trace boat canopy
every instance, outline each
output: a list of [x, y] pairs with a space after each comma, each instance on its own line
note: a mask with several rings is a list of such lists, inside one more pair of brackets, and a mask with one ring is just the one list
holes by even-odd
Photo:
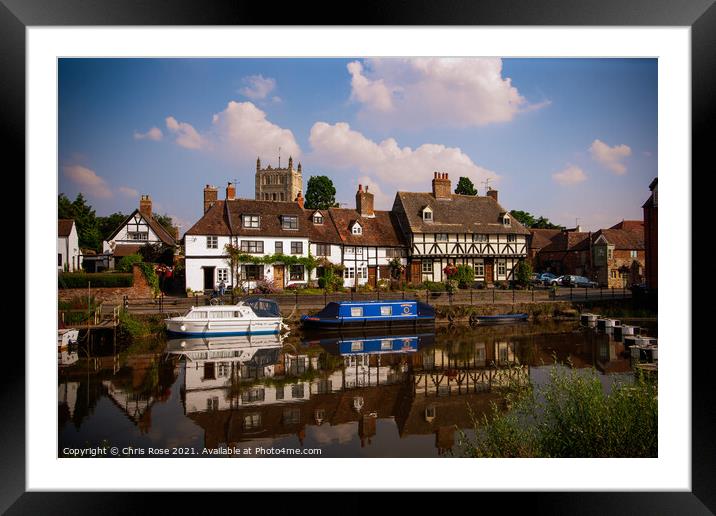
[[279, 306], [277, 302], [273, 300], [256, 296], [252, 296], [243, 300], [243, 303], [251, 308], [258, 317], [281, 317], [281, 314]]

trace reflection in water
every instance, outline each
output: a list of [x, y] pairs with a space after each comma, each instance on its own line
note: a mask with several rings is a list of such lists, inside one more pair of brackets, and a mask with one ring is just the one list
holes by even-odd
[[[511, 385], [542, 382], [555, 359], [578, 368], [596, 367], [608, 387], [610, 378], [632, 371], [624, 346], [609, 333], [599, 333], [571, 323], [547, 326], [529, 325], [470, 328], [439, 328], [435, 334], [349, 335], [328, 339], [278, 335], [170, 340], [152, 352], [127, 354], [116, 373], [111, 369], [88, 372], [80, 367], [63, 368], [59, 389], [60, 417], [60, 447], [77, 442], [97, 443], [105, 439], [138, 447], [143, 442], [164, 446], [235, 447], [250, 443], [265, 446], [320, 446], [323, 456], [436, 456], [455, 449], [455, 429], [472, 429], [470, 411], [479, 418], [494, 405], [504, 407], [504, 388]], [[133, 426], [119, 432], [118, 413]]]

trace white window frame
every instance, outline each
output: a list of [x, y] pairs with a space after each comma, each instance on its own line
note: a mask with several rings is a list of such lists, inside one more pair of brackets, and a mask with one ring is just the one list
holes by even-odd
[[207, 249], [218, 249], [218, 236], [213, 236], [211, 235], [206, 237], [206, 245]]
[[[286, 215], [282, 215], [282, 230], [289, 230], [294, 231], [299, 229], [299, 225], [298, 216]], [[290, 227], [295, 226], [296, 227]]]
[[517, 239], [515, 234], [508, 234], [507, 237], [507, 241], [508, 243], [512, 243], [516, 242]]
[[485, 234], [473, 234], [472, 237], [472, 241], [475, 242], [481, 243], [486, 242], [488, 242], [488, 236]]
[[444, 233], [439, 233], [435, 234], [435, 241], [438, 242], [448, 242], [449, 240], [449, 235]]
[[484, 277], [485, 272], [484, 271], [484, 262], [480, 261], [476, 261], [475, 263], [474, 261], [474, 266], [475, 276], [478, 277]]
[[[302, 255], [303, 253], [303, 242], [301, 241], [295, 242], [297, 241], [292, 241], [291, 244], [291, 254], [294, 255]], [[295, 252], [294, 248], [298, 248], [300, 250], [297, 252]]]
[[344, 271], [344, 278], [347, 279], [354, 279], [355, 275], [355, 271], [354, 267], [346, 267]]
[[219, 284], [222, 280], [228, 283], [229, 279], [229, 269], [227, 268], [217, 268], [217, 281]]
[[242, 227], [252, 229], [260, 229], [260, 216], [256, 215], [251, 215], [244, 214], [242, 217]]
[[313, 223], [317, 225], [322, 225], [324, 220], [323, 216], [319, 214], [317, 214], [313, 216]]
[[433, 262], [431, 261], [423, 261], [421, 264], [421, 270], [423, 274], [433, 274]]
[[129, 240], [140, 241], [148, 241], [149, 239], [149, 235], [148, 231], [136, 231], [134, 232], [128, 232], [128, 238]]
[[431, 210], [427, 209], [424, 209], [422, 214], [423, 216], [423, 220], [427, 222], [432, 222], [433, 220], [433, 213]]
[[506, 276], [507, 274], [507, 264], [505, 259], [498, 259], [497, 262], [497, 273], [498, 277], [501, 276]]
[[360, 224], [356, 223], [352, 226], [351, 232], [352, 234], [357, 235], [362, 235], [362, 228]]

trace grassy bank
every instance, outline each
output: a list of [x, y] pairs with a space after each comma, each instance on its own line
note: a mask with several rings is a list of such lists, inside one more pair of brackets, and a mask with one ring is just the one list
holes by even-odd
[[121, 339], [135, 339], [151, 337], [160, 334], [165, 328], [163, 320], [165, 316], [160, 314], [142, 315], [134, 315], [122, 310], [119, 317], [118, 336]]
[[615, 384], [609, 394], [605, 393], [596, 372], [557, 367], [551, 371], [549, 382], [541, 388], [516, 388], [507, 394], [508, 405], [513, 408], [505, 413], [494, 405], [491, 413], [480, 418], [473, 418], [475, 437], [469, 439], [462, 431], [459, 445], [463, 454], [472, 457], [658, 457], [658, 419], [657, 384], [638, 376], [633, 384]]

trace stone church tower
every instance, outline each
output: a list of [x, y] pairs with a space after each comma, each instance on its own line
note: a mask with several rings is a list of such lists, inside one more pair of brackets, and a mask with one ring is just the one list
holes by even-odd
[[296, 169], [293, 168], [293, 158], [289, 157], [287, 168], [280, 168], [280, 157], [279, 160], [279, 168], [272, 168], [270, 164], [266, 169], [261, 169], [261, 160], [257, 158], [256, 166], [255, 185], [255, 200], [267, 200], [289, 202], [294, 202], [297, 197], [302, 191], [303, 184], [302, 179], [302, 167], [300, 161]]

